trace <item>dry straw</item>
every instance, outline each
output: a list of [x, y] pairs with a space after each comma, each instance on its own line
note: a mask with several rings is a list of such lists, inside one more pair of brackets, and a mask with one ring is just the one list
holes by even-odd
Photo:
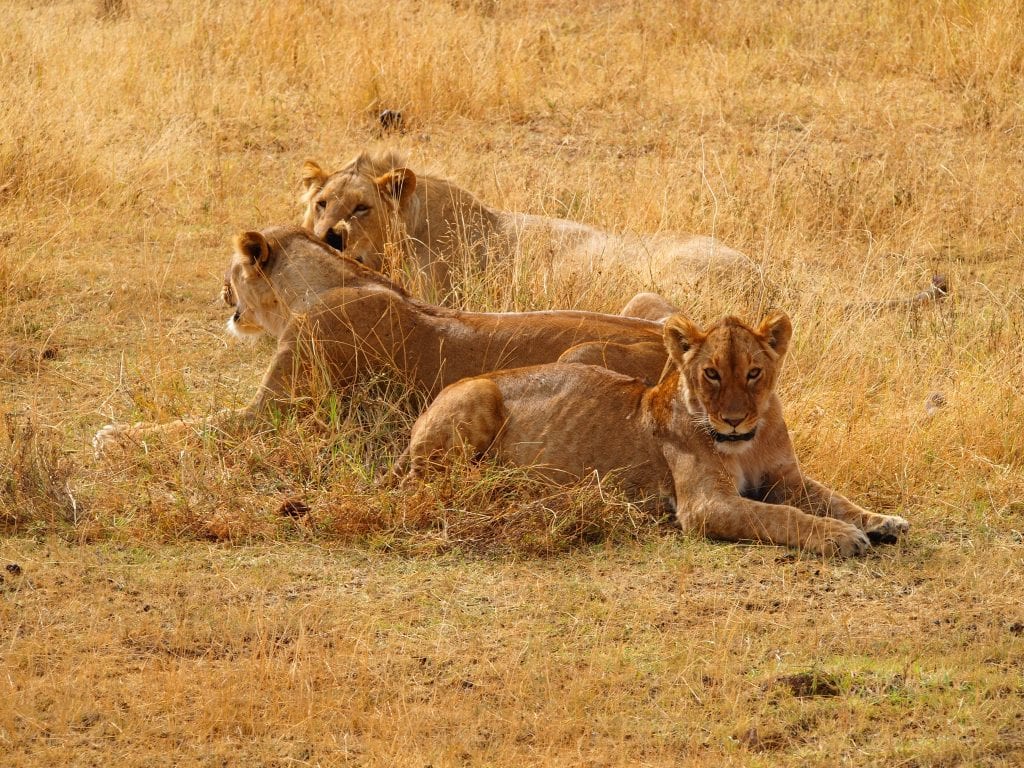
[[[0, 581], [0, 751], [14, 764], [213, 762], [256, 764], [703, 765], [1009, 765], [1021, 762], [1020, 542], [1024, 493], [1024, 295], [1021, 290], [1024, 10], [1015, 0], [724, 2], [359, 2], [175, 2], [0, 4], [0, 411], [0, 559], [24, 567]], [[619, 233], [678, 231], [711, 234], [752, 256], [763, 278], [750, 286], [704, 283], [673, 297], [697, 322], [786, 308], [797, 329], [780, 388], [798, 454], [808, 473], [868, 507], [912, 520], [911, 542], [854, 563], [821, 563], [777, 550], [689, 542], [593, 483], [558, 493], [500, 468], [467, 467], [412, 495], [374, 484], [399, 452], [418, 406], [393, 382], [375, 381], [345, 400], [323, 391], [312, 413], [231, 436], [203, 430], [96, 463], [88, 439], [103, 423], [208, 414], [246, 401], [273, 350], [226, 342], [217, 296], [235, 232], [298, 220], [298, 177], [307, 156], [334, 168], [380, 140], [380, 111], [401, 110], [408, 130], [387, 138], [417, 169], [447, 175], [499, 208], [575, 218]], [[502, 310], [572, 305], [614, 311], [629, 297], [615, 281], [544, 288], [526, 257], [496, 272], [462, 276], [463, 306]], [[925, 290], [934, 274], [947, 276], [951, 294], [940, 303], [890, 305]]]

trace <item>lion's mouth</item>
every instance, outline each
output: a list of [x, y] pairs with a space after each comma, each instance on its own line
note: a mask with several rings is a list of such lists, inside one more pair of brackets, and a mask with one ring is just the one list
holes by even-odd
[[333, 248], [339, 251], [344, 251], [345, 245], [345, 240], [342, 234], [333, 229], [329, 229], [324, 238], [325, 242]]
[[756, 436], [756, 428], [746, 433], [722, 433], [712, 428], [708, 428], [710, 433], [716, 443], [750, 441]]

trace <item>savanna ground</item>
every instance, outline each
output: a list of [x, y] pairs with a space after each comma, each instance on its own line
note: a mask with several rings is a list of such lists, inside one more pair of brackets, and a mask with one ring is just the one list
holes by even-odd
[[[0, 6], [0, 378], [0, 527], [0, 750], [5, 765], [1017, 765], [1024, 759], [1023, 255], [1024, 15], [1012, 0], [813, 2], [279, 2], [15, 2]], [[694, 541], [593, 486], [555, 494], [512, 474], [473, 469], [410, 496], [372, 483], [401, 447], [412, 409], [388, 387], [374, 386], [312, 419], [237, 439], [208, 436], [102, 461], [93, 458], [90, 436], [108, 420], [165, 419], [243, 402], [253, 391], [272, 347], [228, 342], [217, 297], [232, 234], [297, 218], [298, 169], [307, 156], [333, 166], [382, 139], [375, 116], [384, 107], [403, 110], [407, 130], [383, 141], [406, 149], [413, 167], [448, 175], [498, 207], [574, 218], [613, 230], [714, 233], [764, 266], [765, 285], [739, 294], [704, 285], [677, 299], [695, 319], [787, 308], [798, 333], [780, 387], [800, 458], [809, 472], [870, 508], [910, 519], [910, 538], [854, 561], [827, 561], [774, 548]], [[609, 285], [580, 297], [466, 291], [475, 309], [569, 305], [614, 311], [625, 297]], [[859, 303], [907, 296], [944, 273], [953, 293], [938, 306], [882, 311]], [[928, 416], [924, 402], [938, 391], [946, 404]]]

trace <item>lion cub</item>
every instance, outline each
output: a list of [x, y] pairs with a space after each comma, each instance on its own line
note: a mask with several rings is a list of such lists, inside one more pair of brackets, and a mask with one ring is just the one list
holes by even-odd
[[857, 555], [867, 551], [869, 540], [891, 542], [910, 528], [904, 518], [870, 513], [800, 472], [775, 390], [778, 372], [793, 333], [789, 318], [781, 312], [767, 318], [755, 329], [730, 316], [703, 331], [680, 314], [666, 320], [663, 341], [671, 359], [660, 382], [649, 389], [638, 380], [592, 365], [559, 363], [501, 371], [460, 381], [445, 388], [415, 423], [409, 446], [396, 466], [398, 472], [408, 463], [408, 479], [421, 478], [425, 470], [448, 451], [459, 450], [474, 456], [488, 454], [517, 465], [528, 466], [555, 482], [570, 482], [590, 472], [612, 473], [617, 483], [635, 497], [664, 497], [674, 508], [681, 527], [716, 539], [760, 541], [792, 546], [823, 554]]

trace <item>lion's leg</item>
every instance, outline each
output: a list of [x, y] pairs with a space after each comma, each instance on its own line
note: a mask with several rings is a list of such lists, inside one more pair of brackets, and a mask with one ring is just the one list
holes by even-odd
[[857, 527], [845, 521], [811, 515], [793, 506], [756, 501], [739, 496], [735, 490], [734, 481], [717, 462], [710, 466], [700, 450], [692, 451], [678, 445], [665, 443], [663, 452], [673, 477], [677, 519], [683, 530], [712, 538], [733, 541], [757, 541], [790, 546], [822, 554], [838, 554], [845, 556], [863, 554], [870, 545], [868, 537]]
[[108, 424], [98, 431], [91, 442], [98, 456], [116, 446], [144, 446], [148, 439], [180, 439], [188, 434], [207, 429], [229, 432], [238, 429], [240, 424], [246, 423], [250, 414], [247, 408], [240, 409], [225, 409], [209, 416], [189, 418], [160, 423], [146, 422]]
[[238, 409], [225, 409], [209, 416], [188, 418], [162, 423], [140, 422], [132, 424], [120, 423], [108, 424], [97, 432], [92, 442], [98, 456], [116, 446], [122, 447], [143, 445], [150, 438], [177, 439], [204, 429], [213, 429], [227, 433], [234, 433], [248, 428], [266, 418], [272, 411], [287, 412], [293, 407], [296, 377], [295, 357], [290, 346], [282, 346], [276, 354], [253, 401], [246, 407]]
[[399, 466], [409, 465], [405, 482], [421, 479], [426, 471], [439, 464], [443, 457], [456, 453], [467, 459], [480, 457], [492, 447], [505, 422], [505, 409], [500, 391], [495, 383], [487, 378], [475, 378], [461, 381], [445, 389], [414, 424], [408, 448], [399, 459]]
[[410, 463], [410, 446], [407, 446], [396, 459], [390, 471], [380, 475], [377, 482], [390, 484], [396, 482], [404, 484], [405, 480], [409, 477]]
[[900, 516], [878, 514], [866, 510], [824, 485], [808, 477], [798, 474], [781, 482], [770, 495], [779, 499], [779, 503], [790, 504], [812, 515], [833, 518], [848, 522], [865, 531], [873, 542], [890, 543], [895, 542], [899, 536], [909, 530], [909, 522]]
[[677, 489], [677, 518], [683, 530], [711, 538], [729, 541], [753, 541], [784, 545], [826, 555], [838, 554], [845, 557], [864, 554], [870, 546], [868, 536], [854, 525], [841, 520], [810, 515], [792, 506], [759, 502], [737, 496], [705, 495], [683, 498]]

